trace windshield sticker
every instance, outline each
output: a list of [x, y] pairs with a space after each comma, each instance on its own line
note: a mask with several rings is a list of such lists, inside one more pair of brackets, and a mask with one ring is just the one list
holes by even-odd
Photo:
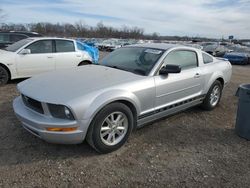
[[157, 54], [158, 55], [162, 53], [162, 51], [160, 50], [151, 49], [147, 49], [146, 51], [145, 49], [145, 53]]

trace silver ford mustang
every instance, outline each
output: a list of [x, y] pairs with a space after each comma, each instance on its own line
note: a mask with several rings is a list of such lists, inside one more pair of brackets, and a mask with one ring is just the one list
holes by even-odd
[[111, 53], [106, 57], [102, 61], [99, 65], [88, 65], [78, 68], [56, 71], [35, 76], [18, 84], [18, 89], [21, 95], [14, 100], [13, 105], [16, 115], [20, 120], [24, 128], [36, 136], [51, 143], [72, 144], [82, 143], [86, 138], [89, 144], [100, 153], [105, 153], [113, 151], [122, 146], [127, 140], [132, 130], [148, 123], [199, 104], [206, 110], [211, 110], [217, 106], [220, 100], [224, 86], [230, 81], [232, 70], [230, 63], [226, 60], [213, 57], [206, 53], [198, 49], [188, 47], [164, 44], [141, 44], [121, 48]]

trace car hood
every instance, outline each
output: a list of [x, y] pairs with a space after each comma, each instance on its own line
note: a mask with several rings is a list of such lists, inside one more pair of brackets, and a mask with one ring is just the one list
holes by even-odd
[[0, 61], [4, 59], [8, 59], [12, 57], [13, 57], [13, 56], [15, 53], [8, 51], [4, 50], [0, 50]]
[[62, 104], [69, 103], [70, 101], [89, 94], [93, 92], [97, 92], [98, 90], [107, 89], [110, 87], [115, 87], [132, 81], [139, 80], [144, 78], [144, 76], [137, 75], [132, 73], [108, 67], [97, 65], [86, 65], [81, 67], [77, 67], [73, 69], [67, 69], [56, 71], [54, 71], [36, 76], [33, 77], [18, 84], [18, 90], [23, 94], [39, 101], [57, 104]]

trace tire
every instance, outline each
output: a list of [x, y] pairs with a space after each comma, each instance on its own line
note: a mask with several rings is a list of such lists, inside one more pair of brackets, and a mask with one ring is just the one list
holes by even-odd
[[222, 85], [220, 81], [216, 80], [212, 85], [209, 90], [206, 96], [206, 97], [203, 102], [202, 107], [203, 109], [208, 110], [209, 110], [209, 111], [214, 109], [219, 103], [222, 95]]
[[84, 61], [80, 63], [79, 64], [78, 66], [88, 65], [92, 64], [92, 63], [88, 61]]
[[[134, 126], [133, 115], [129, 107], [124, 104], [120, 103], [111, 103], [105, 107], [101, 110], [99, 112], [95, 117], [92, 122], [89, 128], [87, 136], [87, 142], [98, 152], [103, 154], [111, 152], [121, 147], [127, 140]], [[120, 121], [118, 124], [114, 121], [119, 119]], [[111, 120], [113, 115], [113, 121]]]
[[3, 67], [0, 65], [0, 86], [3, 85], [7, 84], [7, 83], [9, 80], [9, 74], [7, 70]]

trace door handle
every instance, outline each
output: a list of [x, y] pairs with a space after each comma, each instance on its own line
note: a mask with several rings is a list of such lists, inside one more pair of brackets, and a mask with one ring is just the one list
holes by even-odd
[[47, 56], [47, 58], [53, 58], [53, 56]]
[[200, 78], [201, 75], [198, 73], [196, 73], [194, 77], [195, 78]]

